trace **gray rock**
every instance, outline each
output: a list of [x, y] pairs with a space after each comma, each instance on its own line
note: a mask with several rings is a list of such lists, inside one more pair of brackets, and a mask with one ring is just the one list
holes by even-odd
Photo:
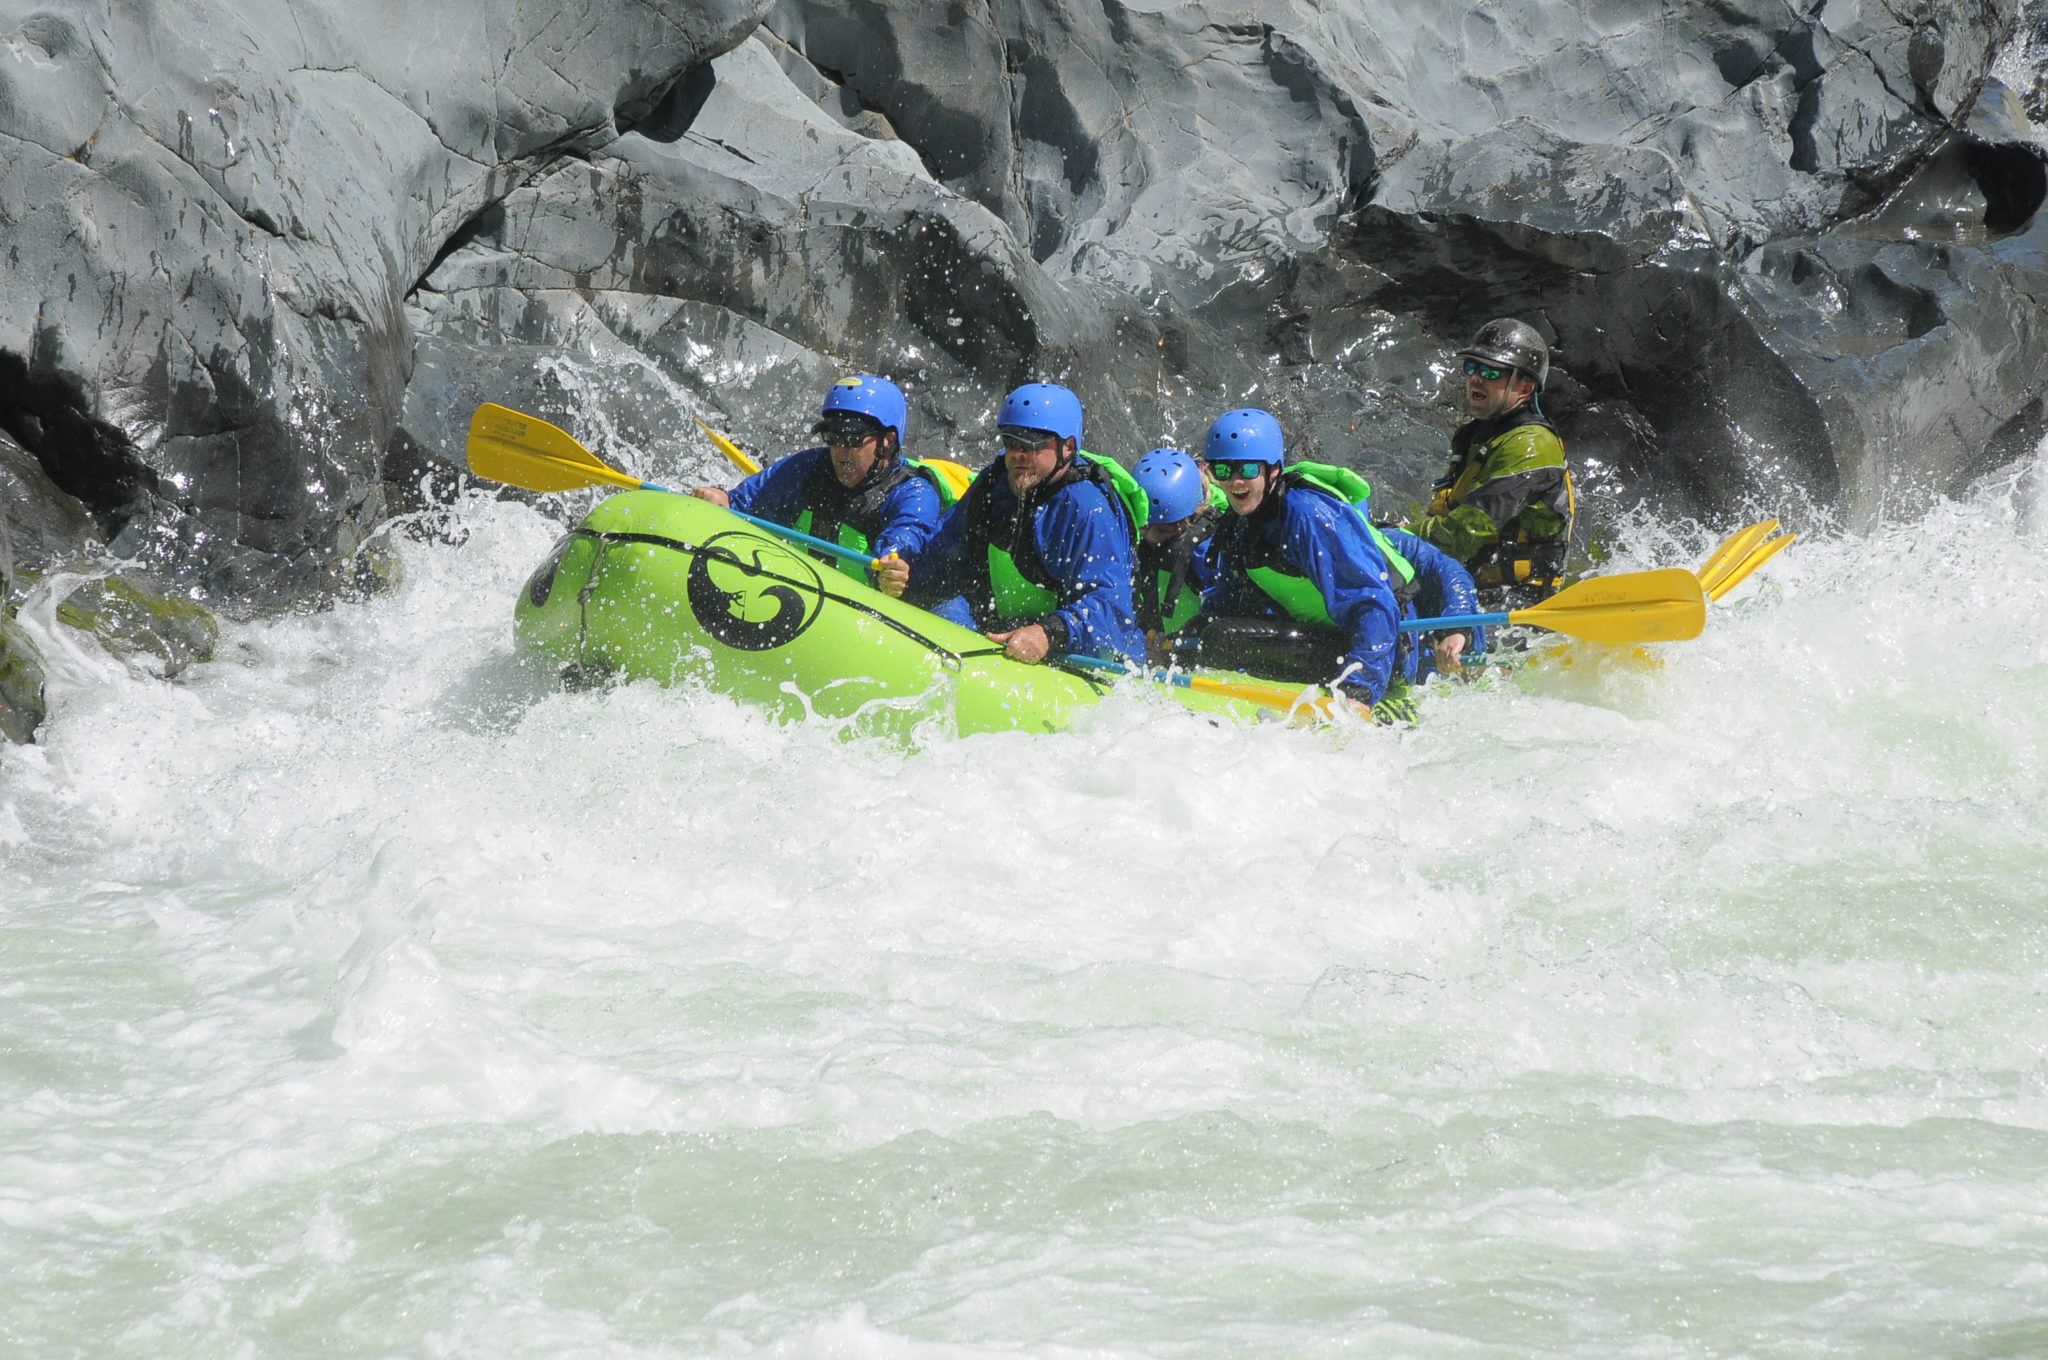
[[686, 447], [689, 414], [707, 414], [778, 450], [794, 443], [829, 372], [862, 366], [907, 380], [918, 414], [917, 448], [980, 461], [993, 399], [1027, 376], [1069, 381], [1088, 402], [1092, 446], [1127, 457], [1160, 442], [1190, 442], [1227, 405], [1270, 405], [1305, 451], [1364, 468], [1397, 507], [1439, 469], [1456, 412], [1447, 357], [1477, 324], [1496, 314], [1527, 315], [1557, 343], [1559, 366], [1548, 404], [1585, 464], [1595, 505], [1649, 495], [1677, 509], [1765, 503], [1869, 517], [1893, 487], [1952, 483], [2029, 405], [2044, 343], [2011, 300], [2036, 296], [2040, 258], [2024, 128], [1958, 130], [2015, 16], [2010, 0], [1911, 10], [1849, 5], [1803, 15], [1763, 1], [1477, 13], [1364, 3], [1339, 13], [1303, 4], [1078, 5], [1061, 0], [889, 10], [860, 0], [781, 0], [756, 39], [687, 80], [636, 131], [602, 153], [526, 187], [416, 295], [428, 391], [407, 401], [420, 446], [456, 447], [443, 397], [467, 414], [469, 373], [547, 413], [578, 413], [644, 472], [718, 473]]
[[40, 465], [4, 432], [0, 430], [0, 609], [16, 598], [15, 584], [26, 574], [43, 572], [51, 562], [74, 556], [99, 541], [97, 528], [82, 504], [57, 489]]
[[134, 572], [118, 570], [81, 581], [68, 589], [55, 611], [57, 622], [90, 635], [113, 655], [138, 660], [168, 678], [197, 663], [212, 659], [218, 643], [218, 624], [211, 612], [199, 603], [164, 592], [157, 584]]
[[10, 147], [0, 185], [7, 267], [0, 275], [0, 420], [64, 489], [119, 529], [116, 552], [194, 569], [207, 592], [229, 603], [319, 590], [331, 555], [352, 551], [382, 515], [379, 464], [397, 420], [412, 358], [402, 299], [471, 218], [530, 173], [613, 138], [615, 116], [634, 114], [682, 70], [738, 41], [758, 20], [757, 0], [590, 4], [577, 9], [525, 0], [379, 11], [374, 23], [340, 0], [198, 0], [171, 6], [0, 3], [0, 138]]
[[18, 744], [32, 742], [46, 715], [44, 662], [33, 641], [9, 612], [0, 612], [0, 738]]

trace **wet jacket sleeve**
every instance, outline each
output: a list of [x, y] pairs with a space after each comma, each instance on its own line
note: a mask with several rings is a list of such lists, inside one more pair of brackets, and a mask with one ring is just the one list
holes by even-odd
[[[1423, 618], [1474, 614], [1483, 612], [1478, 601], [1476, 583], [1464, 566], [1447, 554], [1411, 533], [1397, 528], [1388, 527], [1381, 529], [1397, 551], [1415, 567], [1418, 590], [1415, 601], [1416, 616]], [[1465, 630], [1472, 636], [1467, 651], [1473, 654], [1485, 651], [1487, 634], [1482, 626]]]
[[1296, 492], [1287, 496], [1280, 548], [1283, 558], [1317, 586], [1333, 624], [1351, 640], [1343, 658], [1346, 683], [1364, 689], [1375, 703], [1382, 697], [1393, 674], [1399, 631], [1400, 610], [1392, 589], [1390, 569], [1355, 511], [1326, 496]]
[[940, 605], [962, 595], [970, 583], [965, 571], [964, 549], [968, 502], [964, 497], [950, 508], [918, 549], [904, 553], [910, 564], [911, 572], [904, 598], [910, 603], [930, 609], [973, 627], [962, 600], [959, 612], [938, 609]]
[[943, 512], [938, 491], [924, 476], [913, 474], [902, 481], [892, 490], [883, 505], [882, 526], [871, 548], [872, 555], [879, 558], [894, 552], [907, 559], [915, 558], [924, 548], [940, 524]]
[[804, 491], [809, 478], [815, 470], [818, 459], [827, 456], [822, 448], [799, 451], [771, 464], [740, 482], [729, 494], [731, 509], [792, 528], [803, 507]]
[[1098, 656], [1143, 655], [1143, 637], [1136, 625], [1132, 593], [1134, 550], [1121, 514], [1100, 489], [1088, 482], [1065, 486], [1049, 500], [1035, 519], [1034, 532], [1041, 559], [1058, 592], [1059, 603], [1053, 615], [1066, 628], [1064, 650]]

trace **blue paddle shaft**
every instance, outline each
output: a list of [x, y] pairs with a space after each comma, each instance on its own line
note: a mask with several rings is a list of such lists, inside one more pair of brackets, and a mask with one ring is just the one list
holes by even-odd
[[[1063, 663], [1080, 667], [1125, 674], [1129, 673], [1124, 662], [1106, 659], [1084, 654], [1070, 653], [1060, 657]], [[1146, 670], [1141, 670], [1137, 673], [1148, 679], [1181, 687], [1192, 687], [1192, 677], [1183, 674]]]
[[1489, 613], [1457, 616], [1450, 616], [1402, 621], [1399, 626], [1402, 631], [1447, 631], [1474, 627], [1506, 625], [1511, 621], [1508, 613]]
[[[872, 569], [875, 559], [846, 547], [734, 509], [727, 505], [727, 511], [740, 519], [789, 540], [842, 560]], [[647, 481], [641, 481], [640, 489], [664, 492], [671, 494], [688, 494]]]

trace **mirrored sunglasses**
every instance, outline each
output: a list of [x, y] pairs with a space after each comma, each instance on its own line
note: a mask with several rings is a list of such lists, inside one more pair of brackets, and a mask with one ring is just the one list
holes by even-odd
[[1477, 376], [1487, 381], [1495, 381], [1504, 377], [1509, 370], [1485, 364], [1473, 359], [1467, 358], [1463, 364], [1463, 373], [1467, 376]]
[[1212, 477], [1219, 481], [1226, 481], [1238, 478], [1258, 478], [1268, 465], [1260, 460], [1242, 460], [1212, 459], [1207, 462]]

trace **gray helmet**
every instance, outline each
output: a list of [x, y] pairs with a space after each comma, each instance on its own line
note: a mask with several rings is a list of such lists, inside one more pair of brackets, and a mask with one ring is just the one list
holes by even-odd
[[1458, 352], [1457, 357], [1475, 359], [1498, 366], [1516, 369], [1529, 376], [1539, 391], [1545, 386], [1549, 367], [1549, 348], [1539, 333], [1527, 323], [1511, 318], [1501, 318], [1490, 321], [1480, 328], [1468, 346]]

